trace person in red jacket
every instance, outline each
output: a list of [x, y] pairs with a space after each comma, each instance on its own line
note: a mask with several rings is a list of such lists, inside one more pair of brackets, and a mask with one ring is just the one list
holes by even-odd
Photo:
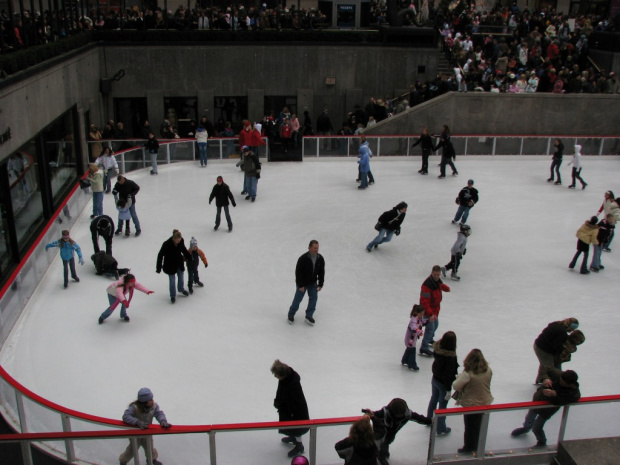
[[442, 291], [450, 292], [450, 287], [444, 284], [440, 278], [441, 272], [441, 267], [435, 264], [432, 269], [431, 275], [425, 280], [421, 287], [420, 304], [424, 307], [427, 320], [426, 327], [420, 349], [420, 355], [434, 356], [430, 349], [430, 345], [438, 325], [438, 317], [440, 310], [440, 306], [442, 299]]
[[251, 151], [255, 153], [258, 158], [259, 156], [259, 150], [260, 146], [264, 146], [266, 144], [262, 137], [261, 132], [256, 126], [256, 123], [252, 123], [251, 128], [252, 126], [251, 133], [251, 143], [249, 146]]

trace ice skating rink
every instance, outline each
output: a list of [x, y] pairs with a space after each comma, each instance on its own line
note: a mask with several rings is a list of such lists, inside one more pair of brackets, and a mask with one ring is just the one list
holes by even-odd
[[[96, 275], [91, 261], [90, 208], [83, 211], [70, 233], [83, 250], [86, 264], [77, 269], [81, 282], [62, 287], [62, 263], [57, 256], [1, 353], [1, 365], [26, 387], [55, 403], [91, 414], [118, 419], [140, 387], [149, 386], [172, 425], [277, 421], [273, 400], [278, 382], [269, 371], [276, 357], [299, 371], [312, 418], [355, 416], [364, 408], [378, 409], [395, 397], [403, 397], [414, 411], [425, 413], [431, 393], [431, 358], [418, 357], [419, 373], [400, 366], [408, 315], [432, 266], [448, 263], [458, 227], [450, 223], [456, 211], [455, 197], [471, 177], [481, 197], [467, 221], [473, 230], [459, 271], [461, 282], [446, 281], [453, 291], [444, 295], [437, 336], [450, 329], [457, 333], [459, 363], [473, 347], [482, 349], [494, 372], [492, 390], [496, 403], [530, 401], [538, 363], [531, 344], [550, 321], [576, 316], [587, 339], [566, 367], [578, 372], [583, 397], [619, 393], [618, 292], [620, 276], [620, 237], [613, 240], [611, 253], [603, 253], [604, 271], [583, 276], [566, 268], [576, 249], [575, 231], [600, 208], [606, 189], [620, 194], [618, 157], [584, 157], [582, 174], [588, 189], [570, 189], [570, 156], [564, 157], [562, 187], [547, 182], [551, 157], [457, 157], [459, 176], [438, 180], [438, 157], [430, 158], [431, 175], [420, 176], [420, 157], [372, 159], [371, 167], [377, 183], [364, 191], [357, 190], [355, 158], [297, 163], [264, 163], [255, 204], [241, 197], [243, 176], [233, 162], [210, 161], [206, 170], [191, 162], [159, 167], [159, 176], [149, 176], [149, 169], [127, 174], [142, 187], [136, 201], [143, 235], [115, 237], [113, 248], [120, 267], [129, 267], [140, 282], [156, 292], [149, 296], [136, 292], [129, 311], [130, 324], [119, 319], [119, 309], [101, 326], [96, 319], [107, 306], [106, 288], [112, 279]], [[182, 232], [187, 245], [193, 235], [210, 262], [207, 270], [201, 265], [200, 276], [205, 285], [171, 305], [166, 274], [155, 274], [156, 253], [175, 227]], [[319, 295], [314, 328], [302, 322], [305, 298], [293, 326], [285, 318], [295, 290], [294, 271], [297, 258], [307, 250], [309, 240], [317, 239], [326, 262], [325, 286]], [[286, 451], [276, 432], [218, 434], [218, 464], [287, 464]], [[166, 465], [209, 462], [206, 436], [156, 437], [160, 460]], [[412, 422], [400, 432], [392, 448], [392, 465], [425, 463], [429, 429]], [[410, 204], [400, 235], [368, 255], [364, 247], [377, 234], [373, 227], [379, 215], [402, 201]], [[618, 435], [616, 404], [594, 409], [572, 408], [571, 415], [584, 415], [579, 424], [569, 427], [567, 437], [580, 425], [592, 436]], [[236, 198], [237, 208], [230, 208], [235, 231], [213, 230], [216, 207], [207, 200], [218, 175], [222, 175]], [[492, 416], [490, 447], [524, 447], [535, 442], [533, 435], [513, 440], [508, 433], [522, 422], [523, 414]], [[332, 427], [319, 430], [318, 464], [340, 463], [332, 444], [347, 435], [349, 427]], [[448, 419], [452, 434], [439, 438], [438, 453], [462, 447], [462, 419]], [[96, 463], [116, 464], [125, 440], [103, 443]], [[558, 414], [546, 426], [550, 443], [557, 437]], [[118, 218], [111, 195], [104, 198], [104, 213]]]

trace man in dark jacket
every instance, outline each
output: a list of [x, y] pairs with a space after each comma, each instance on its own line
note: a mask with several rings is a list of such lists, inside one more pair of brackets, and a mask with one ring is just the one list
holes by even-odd
[[[316, 126], [317, 134], [319, 135], [328, 136], [332, 134], [334, 130], [331, 121], [329, 117], [327, 108], [325, 108], [321, 114], [317, 117]], [[331, 140], [327, 138], [321, 139], [321, 150], [331, 149]]]
[[380, 446], [379, 455], [378, 459], [381, 465], [389, 465], [388, 458], [390, 457], [389, 446], [394, 440], [397, 433], [407, 422], [412, 421], [425, 425], [430, 425], [432, 420], [422, 415], [410, 410], [405, 400], [398, 398], [393, 398], [388, 405], [377, 411], [372, 411], [368, 409], [362, 409], [362, 411], [370, 416], [374, 423], [376, 421], [382, 422], [386, 432], [383, 441]]
[[114, 223], [111, 217], [105, 215], [101, 215], [96, 217], [91, 221], [90, 228], [93, 244], [95, 254], [100, 251], [98, 240], [99, 236], [104, 239], [106, 247], [106, 254], [112, 255], [112, 241], [114, 234]]
[[425, 280], [421, 287], [420, 303], [425, 309], [425, 316], [428, 320], [425, 329], [424, 334], [420, 348], [420, 355], [434, 356], [430, 348], [430, 344], [438, 326], [438, 315], [440, 311], [440, 306], [442, 299], [442, 291], [450, 292], [450, 287], [444, 284], [440, 278], [441, 272], [441, 266], [435, 265], [432, 269], [431, 275]]
[[478, 202], [479, 198], [477, 189], [473, 187], [474, 182], [471, 178], [465, 187], [462, 188], [457, 197], [456, 202], [459, 206], [452, 222], [453, 225], [460, 221], [461, 225], [465, 224], [468, 218], [470, 209]]
[[296, 292], [288, 313], [288, 320], [290, 324], [294, 324], [294, 316], [307, 290], [309, 298], [308, 305], [305, 314], [305, 322], [313, 326], [315, 322], [313, 315], [316, 309], [316, 304], [318, 297], [318, 293], [322, 288], [324, 283], [325, 267], [325, 262], [323, 256], [318, 253], [319, 249], [319, 243], [315, 240], [310, 240], [308, 251], [298, 258], [295, 272], [296, 282]]
[[432, 139], [427, 128], [424, 128], [422, 133], [419, 138], [412, 146], [412, 148], [418, 146], [416, 145], [421, 144], [422, 152], [422, 168], [417, 172], [423, 175], [428, 175], [428, 159], [431, 154], [435, 149]]
[[223, 182], [223, 177], [218, 175], [216, 184], [213, 188], [209, 200], [209, 205], [215, 197], [217, 210], [216, 218], [214, 230], [218, 230], [221, 219], [221, 210], [224, 209], [229, 232], [232, 232], [233, 226], [228, 207], [229, 205], [229, 199], [233, 206], [236, 207], [236, 203], [228, 185]]
[[532, 429], [537, 439], [536, 447], [541, 447], [546, 446], [546, 436], [543, 429], [546, 421], [554, 415], [560, 408], [560, 406], [577, 402], [581, 396], [579, 388], [578, 377], [576, 372], [569, 370], [563, 372], [551, 367], [548, 371], [549, 378], [545, 380], [535, 393], [532, 400], [535, 401], [547, 401], [558, 407], [553, 408], [535, 409], [529, 409], [524, 421], [523, 426], [512, 431], [512, 436], [518, 436], [527, 433]]
[[367, 245], [366, 250], [370, 253], [374, 246], [375, 250], [381, 244], [385, 242], [389, 242], [394, 234], [399, 235], [400, 233], [400, 227], [406, 215], [408, 205], [404, 202], [401, 202], [390, 210], [385, 212], [381, 215], [375, 228], [379, 230], [379, 234]]
[[[136, 231], [135, 236], [139, 236], [141, 233], [140, 223], [135, 209], [136, 201], [136, 194], [139, 192], [140, 188], [135, 182], [125, 178], [122, 174], [117, 177], [117, 182], [114, 187], [112, 192], [116, 202], [119, 199], [131, 199], [131, 205], [129, 209]], [[121, 229], [117, 229], [114, 235], [120, 235], [122, 231]]]
[[[163, 270], [169, 277], [169, 290], [172, 304], [176, 303], [176, 290], [185, 296], [193, 293], [193, 276], [191, 272], [193, 268], [193, 259], [186, 247], [181, 232], [175, 229], [172, 236], [163, 243], [157, 257], [156, 270], [158, 274]], [[185, 262], [190, 270], [188, 283], [189, 293], [184, 288], [184, 280]], [[175, 289], [175, 276], [178, 279]]]

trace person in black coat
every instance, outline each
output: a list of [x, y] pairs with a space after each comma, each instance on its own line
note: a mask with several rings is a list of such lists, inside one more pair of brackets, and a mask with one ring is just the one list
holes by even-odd
[[[439, 409], [446, 408], [451, 394], [452, 384], [456, 378], [459, 366], [456, 353], [456, 344], [457, 340], [455, 332], [449, 331], [442, 336], [441, 340], [437, 341], [433, 344], [433, 353], [434, 361], [432, 367], [432, 395], [428, 406], [427, 417], [432, 419], [434, 411], [439, 403]], [[437, 421], [437, 435], [446, 434], [451, 433], [451, 428], [446, 426], [446, 416], [440, 416]]]
[[429, 133], [427, 128], [424, 128], [419, 138], [412, 146], [412, 148], [418, 146], [416, 145], [421, 144], [422, 152], [422, 168], [417, 172], [423, 175], [428, 175], [428, 159], [432, 152], [436, 150], [431, 137]]
[[557, 176], [557, 181], [553, 184], [561, 185], [560, 167], [563, 159], [564, 145], [558, 137], [554, 142], [554, 153], [552, 159], [552, 163], [550, 167], [550, 176], [547, 180], [548, 183], [554, 181], [554, 169]]
[[435, 150], [438, 150], [439, 148], [443, 148], [441, 161], [440, 166], [440, 174], [437, 178], [445, 178], [445, 173], [446, 165], [450, 165], [452, 171], [453, 177], [459, 174], [453, 162], [456, 158], [455, 150], [452, 144], [450, 131], [447, 125], [443, 125], [441, 134], [439, 136], [435, 136], [440, 138], [440, 142], [436, 145]]
[[233, 226], [229, 211], [229, 199], [233, 206], [236, 207], [236, 203], [228, 185], [223, 182], [223, 177], [218, 175], [216, 184], [213, 188], [209, 198], [209, 205], [215, 197], [217, 210], [214, 230], [218, 230], [221, 219], [221, 210], [224, 209], [225, 214], [228, 226], [228, 231], [232, 233]]
[[465, 224], [468, 218], [470, 209], [479, 201], [479, 194], [477, 189], [473, 187], [474, 185], [474, 180], [470, 179], [465, 187], [461, 189], [456, 199], [456, 202], [459, 206], [452, 222], [453, 225], [460, 221], [461, 225]]
[[414, 421], [420, 424], [429, 425], [433, 422], [431, 419], [410, 410], [405, 400], [398, 398], [393, 398], [388, 405], [377, 411], [372, 411], [368, 409], [361, 410], [370, 416], [373, 421], [380, 421], [385, 429], [386, 433], [380, 447], [378, 460], [383, 465], [389, 465], [388, 459], [390, 455], [389, 450], [389, 445], [393, 442], [398, 431], [409, 421]]
[[[139, 185], [133, 181], [126, 178], [122, 175], [119, 175], [112, 192], [115, 199], [115, 203], [117, 203], [119, 199], [131, 199], [131, 205], [129, 209], [136, 231], [134, 236], [139, 236], [141, 233], [140, 223], [135, 209], [136, 201], [136, 196], [140, 189]], [[121, 229], [117, 229], [114, 235], [119, 235], [123, 232]], [[121, 226], [120, 222], [118, 226]]]
[[[298, 373], [289, 366], [276, 359], [272, 365], [271, 370], [272, 374], [279, 380], [274, 405], [278, 412], [279, 421], [283, 422], [288, 421], [292, 421], [309, 420], [309, 413], [307, 404], [300, 381], [300, 377]], [[279, 433], [286, 436], [280, 440], [284, 443], [294, 445], [294, 447], [288, 454], [289, 457], [293, 457], [304, 452], [304, 448], [301, 436], [308, 432], [310, 428], [284, 428], [279, 430]]]
[[294, 299], [289, 309], [288, 316], [288, 320], [290, 324], [294, 324], [294, 317], [307, 290], [309, 298], [305, 319], [306, 323], [314, 326], [315, 322], [313, 315], [316, 309], [316, 303], [318, 299], [318, 293], [322, 288], [324, 283], [325, 267], [325, 262], [323, 256], [318, 253], [319, 249], [319, 243], [315, 240], [310, 240], [308, 251], [298, 258], [295, 272], [296, 290]]
[[532, 401], [547, 401], [558, 407], [553, 408], [535, 409], [528, 410], [522, 427], [517, 428], [511, 432], [511, 436], [519, 436], [532, 430], [537, 438], [537, 447], [542, 447], [546, 446], [546, 436], [543, 429], [547, 420], [560, 410], [560, 406], [577, 402], [581, 396], [579, 388], [578, 377], [576, 372], [569, 370], [563, 372], [554, 368], [550, 368], [547, 372], [548, 377], [534, 394]]
[[400, 235], [400, 227], [406, 215], [408, 205], [404, 202], [401, 202], [390, 210], [385, 212], [379, 217], [378, 222], [375, 226], [379, 233], [366, 247], [367, 252], [371, 252], [374, 246], [375, 250], [382, 243], [391, 241], [393, 234]]
[[345, 460], [345, 465], [376, 465], [379, 452], [379, 447], [385, 435], [385, 427], [382, 421], [371, 421], [370, 414], [365, 414], [361, 419], [352, 424], [348, 437], [340, 441], [335, 444], [335, 449], [339, 456]]
[[561, 354], [564, 344], [568, 338], [568, 334], [580, 327], [577, 318], [567, 318], [563, 320], [550, 323], [541, 333], [535, 341], [534, 346], [534, 350], [539, 362], [539, 368], [535, 384], [541, 384], [546, 378], [548, 368], [553, 368], [555, 363], [555, 358]]
[[100, 251], [98, 240], [100, 236], [104, 239], [106, 247], [106, 254], [112, 255], [112, 241], [114, 234], [114, 223], [111, 217], [105, 215], [101, 215], [96, 217], [91, 221], [90, 228], [93, 244], [95, 254]]
[[[176, 300], [176, 289], [180, 293], [186, 296], [194, 292], [190, 283], [189, 287], [190, 293], [184, 289], [184, 270], [185, 272], [184, 259], [187, 261], [189, 269], [192, 270], [192, 258], [184, 243], [181, 232], [175, 229], [171, 237], [163, 243], [157, 257], [156, 271], [158, 274], [163, 270], [169, 277], [169, 287], [171, 302], [174, 304]], [[179, 279], [175, 287], [175, 275]], [[192, 284], [192, 275], [188, 281]]]

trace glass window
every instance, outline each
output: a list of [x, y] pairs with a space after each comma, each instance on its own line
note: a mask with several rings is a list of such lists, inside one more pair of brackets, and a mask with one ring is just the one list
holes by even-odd
[[54, 208], [56, 209], [69, 191], [75, 184], [78, 180], [77, 166], [78, 156], [75, 142], [73, 112], [69, 111], [55, 121], [42, 132], [42, 144], [44, 152], [42, 159], [47, 164], [51, 179], [51, 186]]
[[164, 105], [166, 114], [166, 118], [171, 124], [174, 129], [176, 129], [179, 134], [187, 134], [192, 121], [197, 122], [197, 97], [166, 97], [164, 100]]
[[39, 176], [39, 167], [36, 161], [36, 145], [34, 138], [11, 155], [7, 162], [12, 207], [19, 250], [25, 250], [40, 230], [44, 223], [43, 206], [40, 186], [38, 182]]
[[226, 122], [230, 122], [235, 133], [238, 133], [242, 127], [242, 120], [247, 119], [248, 117], [248, 101], [247, 97], [224, 96], [217, 96], [214, 100], [215, 115], [217, 119], [215, 124], [217, 132], [222, 132], [225, 126]]

